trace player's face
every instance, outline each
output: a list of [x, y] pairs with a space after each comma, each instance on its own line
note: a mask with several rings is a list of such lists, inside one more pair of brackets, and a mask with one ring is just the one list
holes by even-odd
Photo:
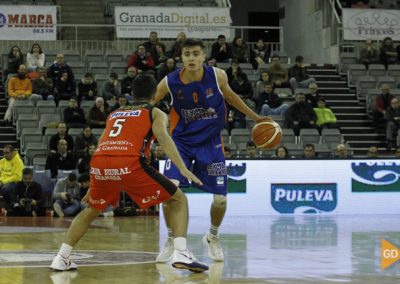
[[203, 50], [200, 46], [194, 46], [190, 47], [184, 47], [182, 51], [182, 61], [184, 65], [185, 68], [189, 71], [197, 71], [201, 69], [202, 65], [205, 60], [205, 54]]

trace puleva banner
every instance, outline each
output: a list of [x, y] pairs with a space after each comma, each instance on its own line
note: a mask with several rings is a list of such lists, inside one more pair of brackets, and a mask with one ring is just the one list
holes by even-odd
[[0, 40], [56, 40], [57, 31], [56, 30], [57, 19], [56, 6], [34, 6], [12, 5], [0, 5]]

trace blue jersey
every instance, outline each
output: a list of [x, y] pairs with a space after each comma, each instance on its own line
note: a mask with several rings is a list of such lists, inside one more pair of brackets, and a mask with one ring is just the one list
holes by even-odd
[[183, 69], [179, 69], [167, 75], [167, 85], [172, 98], [171, 102], [172, 106], [170, 117], [170, 126], [172, 139], [188, 146], [193, 145], [202, 145], [216, 136], [221, 135], [221, 132], [225, 125], [226, 110], [223, 95], [219, 87], [216, 76], [216, 70], [212, 67], [208, 67], [204, 66], [204, 74], [202, 80], [184, 84], [181, 80], [180, 76]]

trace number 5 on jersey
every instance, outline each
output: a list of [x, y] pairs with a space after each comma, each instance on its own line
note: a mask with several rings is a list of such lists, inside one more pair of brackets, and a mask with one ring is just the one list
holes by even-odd
[[121, 133], [123, 126], [123, 125], [126, 121], [126, 119], [116, 119], [108, 136], [111, 137], [116, 137]]

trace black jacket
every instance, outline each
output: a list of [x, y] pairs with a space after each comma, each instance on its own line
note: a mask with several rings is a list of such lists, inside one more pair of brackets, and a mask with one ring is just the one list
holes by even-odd
[[72, 170], [76, 169], [76, 161], [74, 155], [71, 153], [69, 151], [65, 157], [62, 157], [58, 152], [56, 153], [50, 153], [46, 161], [45, 169], [49, 169], [51, 172], [51, 176], [52, 178], [56, 178], [58, 173], [58, 170]]

